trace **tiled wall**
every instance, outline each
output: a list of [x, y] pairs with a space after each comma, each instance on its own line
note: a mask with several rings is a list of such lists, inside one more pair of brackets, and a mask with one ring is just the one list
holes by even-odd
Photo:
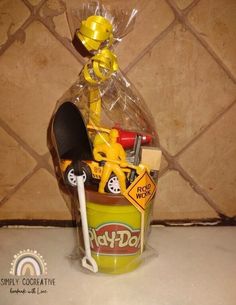
[[[218, 221], [222, 219], [229, 222], [236, 216], [236, 84], [236, 0], [150, 0], [140, 14], [134, 31], [126, 37], [117, 49], [120, 67], [143, 95], [155, 118], [164, 155], [154, 215], [156, 221]], [[1, 164], [0, 183], [0, 222], [5, 223], [14, 220], [71, 220], [71, 214], [59, 192], [46, 142], [47, 127], [56, 102], [76, 79], [84, 61], [71, 45], [71, 39], [65, 13], [65, 6], [62, 0], [2, 0], [0, 4], [0, 123], [1, 142], [0, 159]]]

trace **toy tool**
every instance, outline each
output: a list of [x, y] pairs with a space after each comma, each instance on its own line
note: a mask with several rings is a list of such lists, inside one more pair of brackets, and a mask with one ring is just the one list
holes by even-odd
[[82, 228], [85, 248], [85, 255], [82, 259], [82, 266], [94, 272], [98, 271], [97, 263], [96, 262], [91, 255], [87, 218], [83, 176], [80, 161], [83, 160], [92, 160], [93, 158], [90, 142], [82, 116], [78, 108], [72, 102], [64, 102], [58, 109], [55, 115], [53, 123], [53, 130], [55, 138], [57, 151], [61, 159], [68, 159], [72, 160], [72, 164], [76, 178], [78, 195], [79, 199], [82, 224]]
[[[136, 138], [134, 146], [134, 159], [133, 164], [136, 166], [138, 166], [140, 162], [140, 151], [141, 147], [142, 137], [141, 135], [137, 135]], [[132, 169], [130, 174], [129, 181], [131, 184], [134, 181], [136, 173], [135, 169]]]
[[[129, 131], [123, 129], [115, 125], [112, 129], [116, 129], [118, 132], [117, 143], [120, 143], [124, 149], [129, 149], [133, 148], [136, 143], [137, 133], [137, 132]], [[106, 128], [96, 125], [94, 121], [92, 120], [91, 119], [91, 114], [90, 117], [90, 124], [87, 125], [87, 127], [90, 131], [95, 129], [98, 133], [102, 133], [105, 138], [107, 133], [107, 139], [111, 129]], [[141, 139], [141, 145], [149, 145], [152, 141], [152, 136], [149, 134], [142, 133], [138, 133], [140, 135]], [[95, 107], [95, 105], [92, 106]]]
[[[133, 148], [134, 144], [136, 144], [137, 138], [137, 132], [135, 132], [124, 130], [120, 128], [115, 127], [113, 127], [117, 129], [119, 133], [119, 138], [118, 136], [117, 142], [121, 144], [125, 150], [126, 149]], [[145, 145], [146, 145], [150, 144], [152, 140], [152, 136], [148, 134], [141, 134], [140, 132], [140, 144]]]

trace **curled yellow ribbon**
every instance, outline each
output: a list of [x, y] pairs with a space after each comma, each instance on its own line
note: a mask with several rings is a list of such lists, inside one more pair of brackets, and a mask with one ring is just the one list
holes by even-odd
[[100, 47], [103, 42], [108, 41], [109, 45], [111, 45], [113, 41], [112, 26], [110, 22], [105, 18], [101, 16], [91, 16], [86, 19], [87, 20], [82, 21], [80, 28], [76, 33], [78, 37], [88, 51], [92, 51], [93, 50], [97, 51]]
[[103, 49], [97, 54], [91, 58], [91, 62], [85, 65], [83, 72], [85, 79], [90, 83], [95, 84], [108, 79], [111, 75], [113, 73], [118, 70], [118, 66], [117, 59], [116, 55], [108, 49], [106, 48], [104, 49]]
[[[108, 79], [111, 75], [113, 73], [118, 70], [118, 66], [117, 59], [116, 55], [109, 49], [113, 42], [112, 26], [110, 22], [105, 18], [101, 16], [91, 16], [82, 22], [81, 26], [77, 33], [78, 37], [88, 51], [98, 51], [84, 67], [83, 72], [84, 77], [89, 83], [94, 84], [98, 84]], [[104, 49], [102, 47], [105, 45]]]

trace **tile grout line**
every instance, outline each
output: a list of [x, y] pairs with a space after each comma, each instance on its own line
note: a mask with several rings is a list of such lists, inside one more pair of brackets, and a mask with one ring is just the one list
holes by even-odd
[[[17, 184], [13, 187], [12, 191], [7, 194], [3, 199], [4, 203], [8, 201], [13, 194], [28, 180], [29, 180], [34, 173], [38, 170], [41, 169], [45, 169], [49, 173], [55, 178], [55, 174], [53, 169], [51, 167], [48, 162], [51, 155], [50, 151], [49, 151], [42, 155], [40, 155], [29, 145], [22, 139], [20, 138], [18, 134], [16, 134], [0, 117], [0, 127], [12, 138], [27, 152], [29, 156], [30, 156], [35, 160], [36, 164], [32, 170], [32, 172], [24, 177], [19, 184]], [[2, 203], [2, 199], [0, 202], [0, 207]]]
[[[193, 0], [188, 6], [183, 9], [179, 8], [176, 3], [172, 0], [165, 0], [170, 7], [171, 7], [175, 14], [175, 10], [177, 10], [183, 14], [185, 15], [189, 13], [188, 12], [194, 8], [201, 0]], [[177, 18], [179, 17], [177, 16], [176, 16]]]
[[170, 32], [175, 25], [177, 21], [175, 18], [167, 27], [150, 42], [128, 65], [124, 70], [123, 73], [126, 75], [148, 52], [161, 40]]
[[[194, 180], [182, 167], [175, 158], [179, 156], [185, 148], [175, 156], [173, 158], [162, 146], [161, 149], [169, 165], [160, 173], [160, 177], [164, 176], [169, 170], [177, 170], [184, 180], [187, 181], [195, 192], [205, 199], [205, 200], [215, 211], [219, 216], [225, 214], [218, 209], [216, 204], [210, 197], [203, 188], [198, 185]], [[196, 36], [195, 32], [190, 29], [188, 24], [186, 24], [186, 20], [182, 13], [169, 1], [171, 0], [166, 0], [167, 2], [173, 10], [175, 14], [176, 18], [173, 23], [174, 25], [179, 22], [185, 24], [190, 31], [198, 40], [202, 45], [202, 41]], [[235, 100], [230, 106], [225, 109], [194, 139], [196, 140], [200, 137], [215, 123], [235, 104]], [[221, 64], [222, 62], [219, 60], [218, 62], [218, 57], [213, 57], [211, 51], [207, 44], [204, 47], [210, 55], [216, 62], [225, 72], [232, 81], [235, 82], [234, 78], [232, 79], [231, 72], [224, 68]], [[185, 9], [185, 14], [187, 14], [194, 6], [198, 4], [199, 0], [193, 2], [190, 6]], [[133, 64], [136, 64], [145, 54], [140, 54], [138, 60]], [[186, 149], [193, 144], [194, 140], [186, 145]], [[156, 44], [154, 42], [151, 47], [152, 47]], [[159, 40], [155, 42], [157, 43], [159, 41]]]
[[[43, 17], [42, 18], [39, 14], [36, 16], [36, 20], [43, 24], [54, 37], [54, 38], [62, 44], [75, 58], [83, 67], [85, 63], [85, 61], [75, 48], [72, 46], [70, 41], [69, 38], [64, 38], [53, 29], [51, 27]], [[78, 73], [79, 75], [79, 72]]]
[[[49, 25], [45, 18], [40, 15], [40, 10], [42, 6], [43, 5], [41, 5], [39, 9], [37, 9], [37, 11], [35, 15], [36, 18], [35, 19], [42, 23], [50, 32], [68, 51], [83, 65], [84, 65], [85, 61], [83, 58], [76, 50], [72, 45], [72, 41], [67, 37], [62, 37], [53, 27]], [[55, 27], [55, 25], [53, 21], [53, 17], [56, 17], [54, 16], [53, 16], [49, 18]], [[44, 4], [46, 3], [46, 0], [44, 0], [42, 4]], [[61, 14], [59, 14], [60, 16], [66, 12], [66, 11]], [[67, 23], [68, 25], [68, 22], [66, 18]], [[26, 1], [28, 0], [23, 0]]]
[[21, 0], [21, 1], [30, 11], [32, 15], [33, 7], [30, 3], [25, 0]]
[[[173, 8], [171, 4], [169, 4], [168, 0], [166, 0], [168, 5], [169, 5], [172, 10], [174, 14], [174, 20], [158, 35], [152, 40], [152, 42], [147, 45], [131, 63], [129, 63], [127, 67], [124, 70], [124, 74], [128, 73], [145, 55], [151, 49], [162, 39], [166, 36], [177, 23], [179, 23], [179, 19], [178, 16]], [[186, 13], [194, 7], [200, 0], [195, 0], [186, 8], [185, 9]]]
[[236, 84], [236, 80], [234, 76], [231, 72], [230, 70], [227, 66], [223, 61], [208, 44], [204, 39], [200, 37], [199, 32], [198, 34], [195, 28], [194, 28], [188, 20], [186, 20], [185, 23], [187, 26], [189, 30], [194, 36], [208, 52], [215, 61], [227, 75], [231, 80], [234, 84]]
[[47, 164], [47, 160], [46, 160], [49, 156], [50, 153], [49, 152], [42, 156], [42, 159], [45, 159], [46, 165], [44, 166], [43, 166], [39, 163], [38, 162], [27, 175], [19, 182], [8, 192], [7, 193], [5, 197], [4, 195], [4, 198], [0, 200], [0, 208], [6, 203], [7, 203], [12, 196], [29, 180], [33, 175], [41, 169], [43, 168], [43, 169], [47, 170], [47, 172], [53, 176], [53, 178], [57, 180], [55, 177], [54, 173], [53, 175], [53, 171], [50, 167], [49, 164]]
[[201, 131], [191, 140], [176, 154], [172, 157], [177, 158], [179, 158], [182, 153], [183, 153], [191, 146], [202, 136], [213, 126], [229, 111], [233, 108], [236, 103], [236, 100], [235, 100], [220, 113]]
[[[190, 183], [191, 186], [194, 191], [203, 197], [206, 201], [215, 211], [220, 217], [224, 214], [217, 206], [213, 199], [208, 195], [206, 191], [195, 182], [193, 178], [189, 175], [179, 163], [176, 159], [177, 158], [196, 141], [222, 117], [226, 113], [234, 106], [236, 101], [233, 101], [230, 105], [223, 110], [213, 121], [211, 121], [209, 125], [205, 127], [203, 131], [201, 132], [191, 141], [179, 152], [175, 156], [171, 157], [167, 151], [166, 152], [162, 146], [162, 151], [168, 162], [168, 167], [161, 175], [161, 176], [165, 175], [170, 169], [177, 170], [184, 180]], [[231, 80], [235, 83], [235, 79], [231, 73], [221, 60], [211, 49], [206, 42], [201, 39], [195, 31], [194, 27], [190, 25], [185, 15], [187, 15], [191, 9], [199, 3], [199, 0], [196, 1], [186, 9], [184, 13], [181, 13], [179, 9], [172, 3], [170, 1], [172, 0], [166, 0], [175, 12], [177, 18], [181, 23], [185, 24], [187, 28], [207, 51], [212, 58], [214, 59], [218, 66], [220, 66]]]
[[31, 12], [33, 14], [42, 7], [47, 0], [42, 0], [36, 5], [35, 6], [28, 1], [26, 0], [21, 0], [29, 9]]
[[0, 208], [6, 203], [7, 203], [10, 198], [28, 181], [40, 168], [40, 167], [37, 163], [36, 166], [23, 178], [14, 186], [14, 188], [8, 192], [7, 192], [6, 196], [2, 199], [1, 198], [0, 204]]
[[36, 167], [38, 167], [38, 169], [42, 168], [48, 171], [51, 175], [55, 177], [53, 174], [53, 171], [50, 166], [48, 162], [51, 154], [50, 155], [50, 151], [49, 151], [42, 155], [40, 155], [28, 144], [22, 139], [20, 137], [16, 132], [9, 127], [7, 123], [5, 123], [0, 117], [0, 127], [2, 127], [4, 131], [20, 145], [36, 162], [35, 168]]
[[19, 37], [23, 32], [25, 35], [25, 30], [34, 20], [34, 16], [31, 14], [25, 21], [23, 24], [15, 33], [8, 37], [7, 41], [1, 46], [0, 51], [0, 56], [5, 53], [5, 52]]
[[163, 154], [167, 160], [169, 165], [167, 170], [163, 172], [163, 174], [159, 177], [161, 177], [165, 176], [168, 172], [169, 171], [174, 170], [178, 172], [185, 181], [189, 183], [194, 192], [201, 196], [208, 204], [219, 216], [224, 214], [217, 206], [217, 205], [214, 201], [200, 185], [189, 175], [174, 157], [172, 157], [161, 145], [161, 149]]
[[46, 167], [45, 165], [44, 169], [47, 170], [57, 181], [55, 169], [55, 165], [53, 164], [53, 168], [50, 166], [49, 161], [50, 157], [52, 159], [52, 163], [53, 162], [53, 158], [50, 151], [47, 153], [46, 153], [43, 157], [46, 163]]
[[41, 157], [41, 161], [44, 160], [43, 165], [42, 162], [37, 162], [36, 164], [28, 174], [22, 178], [22, 180], [15, 185], [12, 189], [11, 191], [7, 192], [6, 196], [4, 196], [4, 198], [0, 200], [0, 207], [1, 207], [6, 203], [7, 203], [10, 198], [29, 180], [35, 173], [41, 169], [43, 169], [45, 170], [55, 178], [55, 176], [53, 173], [53, 171], [47, 162], [50, 154], [48, 151], [46, 154]]
[[30, 15], [25, 21], [21, 27], [13, 34], [9, 37], [8, 38], [6, 42], [1, 46], [0, 51], [0, 56], [18, 39], [20, 34], [24, 33], [25, 35], [25, 30], [29, 27], [32, 22], [37, 21], [44, 25], [47, 29], [59, 43], [63, 45], [75, 58], [80, 64], [84, 65], [85, 61], [77, 51], [71, 45], [69, 38], [64, 38], [59, 35], [55, 30], [50, 27], [43, 17], [40, 16], [40, 10], [43, 5], [46, 1], [47, 0], [43, 0], [40, 4], [35, 7], [34, 7], [27, 3], [23, 2], [27, 7], [30, 11]]
[[[167, 219], [153, 220], [151, 223], [152, 226], [158, 226], [177, 227], [195, 227], [214, 226], [223, 226], [228, 224], [226, 224], [224, 224], [222, 219], [216, 218], [205, 218], [201, 219], [195, 218], [197, 219], [191, 218], [186, 218], [181, 220], [182, 219], [173, 220], [175, 219]], [[233, 221], [232, 223], [234, 224], [229, 224], [230, 225], [235, 225]]]
[[184, 169], [177, 161], [176, 164], [176, 168], [177, 170], [185, 181], [187, 181], [195, 192], [196, 193], [205, 199], [205, 200], [209, 205], [219, 216], [224, 214], [224, 212], [218, 207], [216, 202], [209, 196], [206, 190], [197, 183], [196, 182]]
[[7, 41], [1, 46], [0, 51], [0, 56], [16, 41], [18, 37], [22, 32], [25, 33], [25, 29], [35, 20], [35, 17], [37, 13], [41, 8], [42, 6], [47, 0], [42, 0], [38, 5], [34, 6], [32, 6], [29, 2], [25, 0], [21, 0], [22, 3], [29, 9], [30, 13], [30, 15], [20, 27], [16, 32], [9, 36], [8, 37]]
[[190, 7], [186, 12], [182, 11], [174, 4], [173, 4], [171, 0], [166, 0], [166, 1], [173, 10], [177, 19], [183, 24], [184, 24], [189, 31], [199, 42], [202, 46], [208, 53], [218, 65], [227, 75], [232, 81], [234, 83], [236, 83], [236, 79], [227, 66], [223, 61], [210, 46], [201, 36], [197, 31], [193, 25], [189, 22], [187, 14], [192, 10], [192, 8], [196, 6], [200, 1], [196, 1], [193, 6]]
[[[176, 12], [170, 4], [168, 3], [174, 14], [174, 20], [158, 35], [153, 39], [151, 43], [150, 43], [138, 54], [134, 60], [133, 59], [124, 70], [123, 73], [126, 75], [148, 52], [149, 51], [161, 40], [166, 36], [177, 23], [179, 23], [179, 19], [177, 14], [176, 16]], [[185, 9], [186, 13], [194, 7], [200, 0], [195, 0]], [[169, 1], [167, 0], [166, 0], [167, 2]]]
[[[158, 176], [158, 180], [162, 177], [170, 170], [169, 166], [169, 162], [168, 164], [164, 169], [160, 171]], [[166, 157], [163, 152], [162, 150], [163, 155]]]
[[11, 129], [7, 123], [5, 123], [0, 117], [0, 125], [8, 135], [14, 139], [31, 157], [33, 157], [34, 160], [40, 164], [44, 156], [44, 154], [42, 155], [40, 155], [28, 144], [13, 130]]
[[4, 203], [8, 201], [13, 194], [18, 190], [20, 186], [26, 182], [37, 170], [41, 168], [47, 170], [51, 175], [55, 177], [51, 168], [48, 162], [49, 156], [50, 156], [50, 152], [46, 152], [45, 154], [41, 155], [40, 155], [29, 145], [22, 139], [20, 138], [18, 134], [16, 134], [0, 117], [0, 125], [6, 133], [18, 143], [28, 154], [28, 155], [32, 157], [36, 163], [34, 167], [33, 171], [31, 174], [27, 175], [22, 179], [23, 183], [18, 184], [14, 186], [12, 191], [7, 194], [7, 198], [3, 197]]

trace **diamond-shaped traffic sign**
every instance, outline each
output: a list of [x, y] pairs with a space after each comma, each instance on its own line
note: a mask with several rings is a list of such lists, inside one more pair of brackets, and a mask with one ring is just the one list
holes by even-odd
[[147, 208], [148, 204], [154, 195], [156, 190], [156, 184], [146, 170], [144, 170], [134, 181], [128, 188], [124, 194], [123, 194], [138, 210], [142, 212]]

